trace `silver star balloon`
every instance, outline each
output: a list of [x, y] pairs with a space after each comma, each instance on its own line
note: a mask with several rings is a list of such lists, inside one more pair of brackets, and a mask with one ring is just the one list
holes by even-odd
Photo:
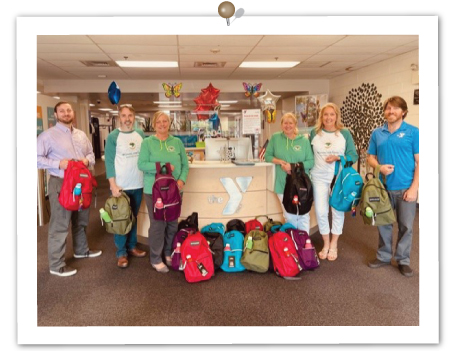
[[261, 109], [264, 111], [268, 109], [271, 109], [276, 110], [276, 104], [278, 100], [281, 96], [279, 95], [273, 95], [268, 89], [264, 95], [257, 98], [261, 105]]

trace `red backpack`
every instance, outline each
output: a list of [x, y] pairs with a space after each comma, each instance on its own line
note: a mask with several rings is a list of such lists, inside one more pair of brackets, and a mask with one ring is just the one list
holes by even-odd
[[269, 237], [269, 247], [275, 273], [283, 277], [294, 277], [299, 274], [302, 269], [300, 265], [298, 256], [296, 248], [294, 243], [291, 237], [286, 233], [282, 232], [278, 232]]
[[190, 234], [183, 242], [181, 246], [181, 257], [182, 265], [185, 275], [186, 280], [191, 283], [210, 279], [214, 273], [214, 264], [211, 250], [206, 239], [199, 231], [194, 234]]
[[245, 230], [247, 234], [251, 231], [254, 230], [264, 231], [264, 228], [261, 222], [256, 219], [257, 217], [255, 219], [245, 222]]
[[93, 188], [97, 186], [97, 182], [88, 169], [82, 161], [70, 160], [64, 172], [64, 177], [59, 199], [61, 206], [70, 211], [80, 211], [89, 208], [91, 203]]

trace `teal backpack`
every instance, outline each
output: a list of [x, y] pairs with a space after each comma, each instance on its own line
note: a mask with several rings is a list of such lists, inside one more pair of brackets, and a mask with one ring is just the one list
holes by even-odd
[[340, 156], [341, 162], [335, 162], [335, 174], [332, 182], [330, 186], [331, 191], [329, 201], [330, 206], [339, 211], [346, 212], [353, 210], [354, 211], [359, 202], [364, 184], [363, 178], [361, 176], [352, 166], [352, 162], [347, 162], [343, 156]]
[[[240, 261], [242, 256], [243, 250], [244, 237], [242, 233], [236, 230], [231, 230], [233, 231], [226, 232], [223, 236], [224, 251], [223, 254], [223, 262], [220, 268], [226, 272], [241, 272], [247, 269], [242, 265]], [[229, 247], [226, 246], [229, 245]]]

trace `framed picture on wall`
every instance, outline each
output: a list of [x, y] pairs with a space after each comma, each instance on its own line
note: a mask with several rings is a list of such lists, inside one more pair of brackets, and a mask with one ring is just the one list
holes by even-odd
[[328, 94], [320, 94], [318, 95], [304, 95], [295, 97], [295, 112], [298, 122], [298, 126], [301, 131], [304, 130], [307, 132], [316, 124], [319, 114], [321, 107], [328, 102]]

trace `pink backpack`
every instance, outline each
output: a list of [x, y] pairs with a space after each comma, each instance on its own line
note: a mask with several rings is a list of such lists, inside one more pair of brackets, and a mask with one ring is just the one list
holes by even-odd
[[156, 168], [157, 172], [155, 177], [155, 181], [152, 188], [153, 210], [155, 220], [161, 220], [169, 222], [176, 220], [180, 217], [181, 211], [181, 196], [179, 191], [177, 182], [173, 176], [171, 170], [170, 163], [166, 163], [164, 167], [166, 170], [165, 174], [161, 172], [162, 168], [159, 162], [156, 162]]

